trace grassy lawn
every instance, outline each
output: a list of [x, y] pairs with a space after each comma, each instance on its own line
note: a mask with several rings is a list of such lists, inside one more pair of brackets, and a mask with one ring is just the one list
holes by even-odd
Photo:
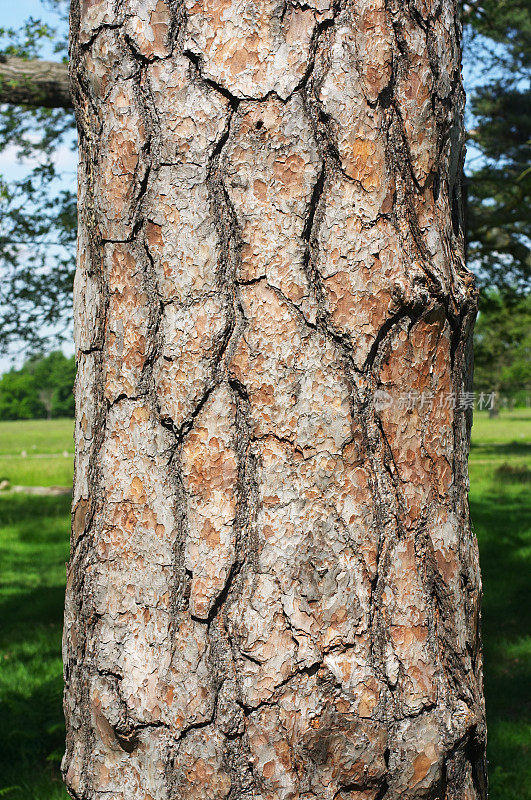
[[17, 457], [0, 457], [0, 482], [7, 479], [11, 485], [28, 486], [70, 486], [72, 482], [73, 470], [73, 457], [60, 457], [47, 456], [42, 458], [32, 457], [23, 458]]
[[7, 479], [12, 485], [33, 486], [68, 486], [72, 483], [73, 461], [73, 419], [57, 419], [53, 420], [0, 421], [0, 482]]
[[23, 449], [29, 454], [56, 454], [65, 451], [73, 452], [73, 433], [74, 423], [72, 419], [55, 419], [51, 420], [32, 420], [0, 421], [0, 456], [7, 455], [19, 455]]
[[68, 558], [69, 497], [36, 497], [25, 495], [0, 496], [0, 664], [0, 736], [2, 743], [0, 754], [0, 796], [15, 800], [57, 800], [68, 797], [61, 783], [58, 769], [64, 737], [61, 702], [62, 686], [61, 641], [62, 612], [65, 577], [65, 562]]
[[487, 709], [490, 800], [524, 800], [531, 797], [531, 709], [529, 703], [529, 687], [531, 683], [531, 630], [529, 608], [529, 579], [531, 565], [531, 409], [519, 409], [502, 413], [499, 418], [489, 419], [487, 412], [475, 413], [470, 460], [470, 501], [473, 523], [479, 541], [484, 593], [483, 606], [483, 630], [485, 686]]
[[[65, 568], [68, 553], [69, 497], [0, 496], [0, 664], [0, 738], [0, 796], [13, 800], [56, 800], [68, 798], [60, 783], [58, 768], [64, 734], [61, 711], [61, 673], [60, 646]], [[472, 517], [480, 543], [484, 587], [483, 628], [489, 743], [490, 800], [523, 800], [530, 797], [531, 715], [525, 701], [530, 679], [531, 646], [526, 581], [530, 571], [531, 547], [529, 500], [531, 465], [531, 410], [516, 410], [491, 421], [486, 413], [475, 414], [470, 463]], [[61, 420], [49, 422], [0, 423], [0, 480], [4, 477], [22, 485], [68, 484], [71, 479], [71, 461], [63, 458], [30, 458], [30, 450], [34, 456], [71, 450], [72, 421]], [[11, 458], [25, 448], [28, 458]]]
[[472, 445], [478, 447], [494, 443], [523, 443], [531, 444], [531, 408], [525, 409], [516, 409], [509, 411], [502, 410], [498, 417], [490, 418], [487, 411], [475, 412], [472, 434]]

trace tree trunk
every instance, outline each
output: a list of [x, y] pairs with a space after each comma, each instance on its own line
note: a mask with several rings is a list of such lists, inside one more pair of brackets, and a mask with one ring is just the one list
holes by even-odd
[[65, 630], [67, 749], [63, 771], [72, 797], [120, 800], [333, 800], [412, 798], [485, 799], [484, 722], [479, 635], [480, 577], [467, 503], [467, 460], [470, 420], [450, 396], [470, 389], [470, 336], [477, 302], [472, 280], [463, 263], [461, 188], [463, 104], [456, 4], [450, 0], [265, 1], [143, 0], [73, 0], [71, 66], [80, 148], [78, 267], [75, 288], [77, 376], [76, 468]]

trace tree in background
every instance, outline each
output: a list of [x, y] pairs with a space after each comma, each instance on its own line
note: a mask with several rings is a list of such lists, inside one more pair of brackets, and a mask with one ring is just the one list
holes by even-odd
[[30, 19], [21, 30], [0, 29], [0, 36], [5, 44], [0, 59], [0, 97], [5, 104], [0, 108], [0, 150], [15, 148], [21, 157], [30, 159], [35, 165], [22, 179], [8, 181], [0, 177], [0, 355], [22, 348], [28, 352], [41, 352], [71, 336], [72, 286], [75, 267], [76, 201], [75, 189], [66, 189], [56, 155], [74, 141], [75, 122], [66, 90], [68, 85], [65, 66], [46, 63], [43, 72], [32, 70], [32, 65], [43, 63], [35, 60], [47, 48], [58, 59], [66, 62], [67, 40], [64, 18], [69, 5], [65, 0], [47, 0], [46, 5], [53, 7], [58, 14], [58, 27], [53, 28], [38, 20]]
[[13, 370], [4, 374], [0, 379], [0, 419], [7, 420], [43, 418], [45, 414], [45, 409], [41, 401], [32, 375]]
[[476, 323], [474, 345], [475, 368], [474, 373], [474, 387], [479, 392], [489, 393], [493, 391], [517, 405], [527, 405], [531, 396], [531, 298], [529, 294], [520, 297], [503, 295], [496, 288], [483, 292], [481, 312]]
[[73, 417], [74, 413], [73, 387], [75, 375], [75, 360], [73, 356], [67, 359], [62, 352], [56, 351], [45, 357], [35, 356], [29, 359], [20, 370], [12, 370], [4, 374], [0, 379], [0, 419], [16, 419]]
[[469, 133], [471, 144], [480, 156], [472, 159], [468, 179], [468, 259], [470, 268], [476, 273], [480, 287], [487, 290], [480, 298], [480, 311], [492, 311], [491, 292], [496, 289], [497, 304], [529, 292], [531, 271], [530, 229], [531, 161], [531, 15], [528, 1], [502, 2], [498, 0], [484, 0], [468, 5], [466, 14], [468, 58], [481, 65], [483, 78], [469, 97], [471, 129]]
[[475, 357], [474, 387], [479, 392], [494, 392], [513, 403], [528, 404], [531, 391], [529, 368], [531, 318], [529, 296], [531, 268], [530, 230], [531, 160], [531, 17], [528, 1], [500, 2], [496, 0], [485, 0], [467, 6], [467, 47], [469, 58], [482, 65], [482, 77], [469, 99], [471, 129], [469, 134], [472, 151], [480, 155], [472, 158], [468, 176], [468, 264], [476, 275], [481, 290], [478, 319], [474, 335]]

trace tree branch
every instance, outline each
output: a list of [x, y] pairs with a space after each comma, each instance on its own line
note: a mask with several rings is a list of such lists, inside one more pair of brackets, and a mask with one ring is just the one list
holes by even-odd
[[0, 102], [15, 105], [39, 106], [50, 108], [72, 108], [67, 64], [41, 60], [29, 60], [13, 57], [0, 56]]

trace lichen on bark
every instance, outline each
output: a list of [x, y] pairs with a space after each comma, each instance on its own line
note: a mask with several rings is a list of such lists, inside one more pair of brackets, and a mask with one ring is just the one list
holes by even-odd
[[[450, 0], [310, 0], [213, 0], [126, 0], [74, 0], [72, 7], [71, 68], [80, 147], [78, 268], [75, 289], [77, 374], [76, 466], [64, 636], [67, 742], [63, 771], [72, 798], [126, 800], [388, 800], [399, 799], [484, 800], [485, 733], [479, 633], [480, 577], [467, 503], [468, 418], [444, 398], [466, 390], [470, 377], [470, 334], [476, 307], [475, 289], [464, 265], [461, 195], [463, 90], [461, 86], [457, 4]], [[433, 401], [404, 410], [401, 398], [412, 391]]]

